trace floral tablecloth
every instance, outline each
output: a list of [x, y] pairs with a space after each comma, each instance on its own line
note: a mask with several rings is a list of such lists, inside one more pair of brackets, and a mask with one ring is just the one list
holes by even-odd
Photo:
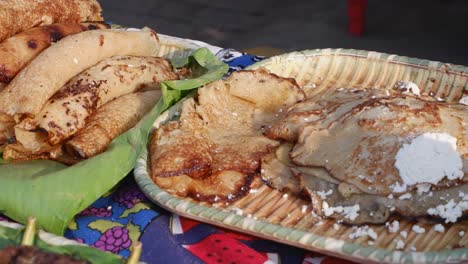
[[[94, 247], [120, 255], [128, 258], [132, 244], [139, 239], [143, 244], [143, 250], [141, 260], [147, 263], [291, 263], [350, 263], [343, 260], [325, 256], [290, 246], [242, 234], [184, 218], [166, 211], [149, 201], [140, 190], [130, 173], [120, 184], [96, 201], [89, 207], [76, 216], [66, 232], [65, 237], [87, 244]], [[241, 69], [264, 58], [241, 53], [230, 49], [224, 49], [208, 46], [211, 51], [230, 66], [230, 72]]]

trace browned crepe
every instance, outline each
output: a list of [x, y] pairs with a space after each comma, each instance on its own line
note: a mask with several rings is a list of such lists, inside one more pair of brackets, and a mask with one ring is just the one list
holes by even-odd
[[162, 58], [156, 57], [116, 56], [111, 58], [104, 60], [76, 76], [50, 98], [34, 118], [26, 118], [15, 127], [16, 139], [25, 147], [32, 150], [38, 150], [45, 144], [55, 145], [70, 137], [85, 126], [86, 118], [92, 114], [100, 107], [110, 101], [123, 95], [138, 91], [143, 87], [152, 87], [159, 90], [160, 81], [178, 79], [178, 75], [174, 71], [170, 62]]
[[279, 110], [305, 98], [304, 94], [294, 80], [281, 78], [275, 75], [260, 70], [234, 72], [229, 78], [211, 83], [202, 88], [198, 89], [197, 101], [192, 98], [185, 100], [182, 106], [180, 120], [172, 121], [164, 125], [155, 132], [150, 144], [151, 175], [154, 181], [161, 187], [169, 192], [182, 196], [189, 196], [197, 200], [214, 202], [231, 201], [238, 199], [248, 193], [251, 181], [259, 173], [261, 158], [280, 144], [276, 141], [268, 139], [262, 135], [262, 125], [275, 119]]
[[103, 152], [114, 138], [136, 125], [139, 120], [152, 108], [160, 97], [161, 93], [158, 89], [157, 91], [151, 91], [135, 93], [122, 96], [104, 105], [100, 108], [91, 116], [87, 120], [86, 126], [71, 139], [65, 145], [67, 152], [73, 156], [79, 158], [88, 158]]
[[40, 1], [36, 0], [25, 0], [21, 1], [13, 0], [2, 0], [0, 3], [0, 42], [11, 36], [28, 28], [55, 23], [76, 23], [88, 21], [103, 21], [101, 14], [102, 9], [96, 0], [44, 0]]
[[84, 70], [107, 58], [118, 55], [145, 56], [156, 56], [159, 49], [159, 41], [154, 31], [146, 28], [140, 31], [132, 31], [103, 29], [83, 32], [66, 37], [42, 52], [15, 77], [9, 85], [0, 92], [0, 111], [12, 116], [19, 116], [26, 115], [31, 117], [38, 113], [49, 98], [72, 78]]
[[101, 23], [77, 23], [75, 24], [56, 24], [37, 27], [26, 30], [11, 37], [0, 43], [0, 83], [9, 83], [16, 75], [23, 68], [35, 57], [41, 52], [53, 43], [58, 41], [66, 36], [89, 30], [98, 29], [104, 29], [109, 27], [108, 25]]

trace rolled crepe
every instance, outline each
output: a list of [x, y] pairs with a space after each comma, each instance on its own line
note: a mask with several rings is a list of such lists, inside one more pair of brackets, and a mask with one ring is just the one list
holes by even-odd
[[9, 83], [16, 75], [23, 68], [34, 58], [45, 49], [49, 47], [53, 43], [58, 41], [66, 36], [89, 30], [98, 29], [104, 29], [109, 27], [109, 25], [101, 23], [78, 23], [74, 24], [56, 24], [37, 27], [26, 30], [11, 37], [0, 43], [0, 83]]
[[16, 139], [26, 148], [33, 150], [40, 149], [46, 140], [49, 145], [55, 145], [74, 134], [85, 125], [85, 119], [104, 104], [120, 96], [134, 92], [143, 87], [149, 86], [154, 87], [159, 85], [161, 80], [174, 80], [179, 77], [173, 70], [172, 65], [166, 60], [162, 58], [152, 57], [117, 56], [105, 60], [92, 67], [75, 77], [49, 100], [34, 118], [26, 118], [15, 127]]
[[102, 10], [100, 4], [95, 0], [24, 0], [20, 1], [14, 0], [2, 0], [0, 4], [0, 42], [7, 38], [27, 29], [38, 26], [56, 23], [77, 23], [89, 21], [97, 22], [98, 21], [103, 21], [101, 14]]
[[15, 77], [9, 85], [0, 92], [0, 111], [13, 116], [27, 115], [32, 117], [38, 113], [47, 100], [73, 77], [88, 68], [107, 58], [118, 55], [147, 56], [156, 56], [159, 48], [159, 41], [154, 31], [146, 28], [140, 31], [132, 31], [105, 29], [82, 32], [64, 38], [41, 53]]
[[50, 148], [46, 150], [43, 150], [36, 152], [25, 149], [22, 145], [18, 143], [9, 144], [4, 148], [3, 155], [4, 160], [24, 161], [33, 160], [40, 160], [38, 159], [46, 160], [55, 160], [65, 164], [71, 165], [77, 163], [82, 159], [76, 159], [66, 154], [63, 150], [62, 145], [57, 145]]
[[65, 145], [65, 149], [68, 154], [76, 158], [88, 158], [103, 152], [114, 138], [136, 125], [139, 120], [152, 108], [160, 97], [161, 93], [157, 90], [130, 94], [120, 97], [106, 104], [96, 111], [93, 115], [88, 118], [86, 126], [80, 131], [70, 140]]

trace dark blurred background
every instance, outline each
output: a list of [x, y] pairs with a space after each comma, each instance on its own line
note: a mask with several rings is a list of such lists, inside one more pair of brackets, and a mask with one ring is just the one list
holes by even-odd
[[364, 32], [360, 36], [349, 33], [348, 6], [349, 2], [345, 0], [299, 0], [295, 1], [277, 0], [220, 0], [216, 1], [202, 0], [138, 0], [134, 1], [112, 0], [100, 0], [106, 20], [118, 24], [134, 27], [148, 26], [163, 34], [199, 40], [215, 45], [266, 56], [297, 50], [323, 48], [349, 48], [371, 50], [464, 65], [468, 65], [468, 0], [367, 0]]

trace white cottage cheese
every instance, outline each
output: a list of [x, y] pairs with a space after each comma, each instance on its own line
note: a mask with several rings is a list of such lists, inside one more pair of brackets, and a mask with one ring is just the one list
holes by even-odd
[[389, 232], [392, 233], [396, 233], [399, 229], [399, 221], [394, 220], [392, 223], [387, 222], [386, 224], [386, 228], [387, 227]]
[[353, 206], [344, 206], [346, 207], [340, 206], [334, 207], [330, 207], [326, 201], [322, 202], [322, 210], [325, 216], [330, 216], [334, 214], [335, 213], [343, 214], [344, 216], [345, 217], [351, 220], [355, 220], [359, 215], [360, 206], [357, 204]]
[[445, 177], [451, 180], [462, 178], [464, 174], [462, 170], [463, 166], [461, 156], [456, 149], [456, 138], [446, 133], [425, 133], [415, 138], [414, 138], [410, 144], [404, 144], [397, 153], [395, 165], [399, 172], [401, 178], [406, 185], [412, 185], [420, 183], [427, 183], [436, 184]]
[[350, 239], [354, 239], [360, 237], [367, 236], [374, 240], [376, 240], [378, 236], [377, 235], [375, 231], [373, 229], [366, 225], [361, 227], [355, 228], [354, 232], [350, 233], [349, 236]]
[[428, 209], [427, 212], [430, 215], [435, 215], [439, 216], [444, 219], [445, 219], [445, 223], [452, 223], [456, 222], [458, 218], [460, 218], [465, 210], [468, 210], [468, 201], [466, 200], [461, 201], [457, 203], [452, 199], [445, 204], [441, 204], [433, 208]]
[[395, 84], [395, 87], [400, 90], [403, 94], [409, 94], [411, 93], [415, 95], [420, 96], [420, 90], [416, 83], [411, 82], [407, 81], [400, 81]]
[[425, 228], [421, 227], [418, 225], [413, 225], [412, 230], [414, 232], [418, 234], [426, 233], [425, 232]]
[[445, 231], [445, 227], [443, 225], [439, 224], [438, 224], [433, 227], [434, 231], [441, 233], [444, 233]]
[[463, 96], [459, 101], [460, 104], [468, 105], [468, 96]]

